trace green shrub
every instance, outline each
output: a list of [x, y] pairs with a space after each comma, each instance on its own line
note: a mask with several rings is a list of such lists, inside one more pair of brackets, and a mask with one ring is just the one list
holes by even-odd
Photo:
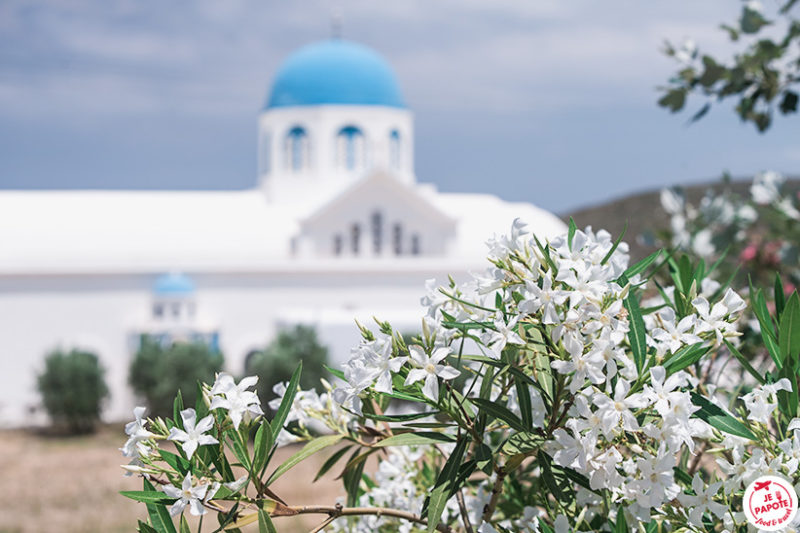
[[103, 400], [108, 397], [109, 393], [104, 377], [105, 372], [95, 354], [85, 351], [74, 349], [68, 352], [56, 350], [46, 356], [44, 372], [38, 376], [37, 383], [44, 407], [55, 424], [62, 427], [72, 433], [85, 433], [93, 431], [101, 413]]
[[299, 325], [279, 332], [277, 337], [263, 350], [250, 354], [246, 361], [246, 375], [255, 375], [259, 377], [257, 391], [262, 403], [262, 408], [266, 409], [267, 403], [274, 398], [273, 388], [275, 384], [289, 380], [299, 361], [303, 360], [303, 370], [300, 381], [300, 385], [304, 390], [320, 387], [320, 378], [329, 375], [323, 366], [327, 364], [328, 349], [319, 343], [315, 329], [309, 326]]
[[176, 389], [180, 391], [186, 406], [194, 406], [197, 396], [197, 382], [213, 382], [217, 372], [221, 371], [224, 360], [223, 355], [218, 351], [213, 350], [203, 343], [193, 343], [177, 342], [167, 347], [162, 347], [160, 343], [145, 336], [142, 340], [141, 347], [135, 356], [130, 366], [129, 383], [137, 394], [143, 398], [151, 414], [155, 416], [172, 415], [173, 401]]

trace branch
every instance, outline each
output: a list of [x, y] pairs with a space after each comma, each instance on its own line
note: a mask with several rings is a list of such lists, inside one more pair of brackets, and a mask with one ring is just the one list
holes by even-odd
[[[287, 509], [292, 511], [291, 516], [302, 514], [326, 514], [333, 518], [337, 518], [343, 516], [361, 516], [366, 515], [385, 516], [397, 518], [422, 525], [427, 525], [427, 521], [419, 516], [412, 513], [388, 508], [370, 507], [348, 507], [336, 506], [292, 506]], [[435, 529], [441, 533], [453, 533], [453, 529], [449, 526], [445, 524], [439, 524]], [[290, 516], [288, 513], [284, 515], [273, 515], [273, 517], [284, 516]]]
[[486, 505], [481, 519], [485, 522], [489, 522], [496, 508], [500, 494], [501, 494], [504, 480], [506, 476], [506, 472], [504, 468], [500, 467], [495, 470], [497, 476], [492, 489], [490, 501]]

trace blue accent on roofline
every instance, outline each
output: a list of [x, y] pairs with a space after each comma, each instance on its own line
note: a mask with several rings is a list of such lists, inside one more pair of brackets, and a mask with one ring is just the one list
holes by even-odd
[[153, 287], [153, 292], [158, 295], [167, 296], [165, 295], [176, 296], [189, 295], [195, 292], [195, 284], [189, 277], [181, 273], [170, 273], [159, 276], [156, 280]]
[[396, 78], [389, 64], [370, 48], [345, 40], [333, 39], [307, 45], [288, 57], [277, 72], [266, 108], [323, 105], [372, 105], [405, 108]]

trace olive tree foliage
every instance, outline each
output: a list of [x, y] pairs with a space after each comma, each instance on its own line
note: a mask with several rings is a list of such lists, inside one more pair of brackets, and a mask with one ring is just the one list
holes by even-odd
[[144, 336], [140, 347], [131, 364], [129, 374], [129, 382], [133, 389], [145, 402], [151, 413], [161, 416], [172, 414], [174, 396], [178, 390], [188, 403], [194, 403], [197, 396], [197, 382], [213, 381], [216, 373], [222, 370], [224, 359], [222, 353], [200, 342], [177, 342], [169, 346], [164, 346], [148, 336]]
[[273, 389], [275, 385], [289, 381], [298, 364], [302, 360], [304, 370], [300, 383], [301, 388], [307, 389], [320, 386], [320, 379], [328, 375], [325, 366], [328, 361], [328, 349], [319, 342], [316, 331], [313, 327], [304, 325], [298, 325], [280, 331], [275, 339], [265, 348], [250, 355], [245, 364], [246, 375], [254, 375], [259, 377], [257, 389], [260, 400], [265, 404], [274, 397]]
[[680, 62], [680, 69], [662, 89], [663, 94], [657, 103], [674, 113], [684, 109], [691, 94], [699, 97], [705, 102], [691, 118], [692, 123], [705, 116], [714, 102], [737, 100], [735, 111], [743, 121], [753, 123], [760, 133], [768, 129], [776, 112], [785, 115], [797, 113], [798, 99], [797, 85], [800, 78], [800, 24], [797, 18], [796, 0], [783, 0], [776, 11], [770, 15], [764, 12], [759, 1], [744, 2], [739, 19], [729, 24], [722, 24], [721, 28], [738, 47], [738, 51], [728, 60], [702, 53], [691, 40], [678, 47], [667, 42], [664, 53]]
[[109, 393], [104, 377], [105, 372], [95, 354], [87, 351], [75, 349], [68, 351], [57, 349], [48, 354], [46, 358], [44, 371], [38, 376], [37, 385], [44, 407], [54, 423], [72, 433], [87, 433], [93, 431], [101, 413], [103, 401], [108, 397]]

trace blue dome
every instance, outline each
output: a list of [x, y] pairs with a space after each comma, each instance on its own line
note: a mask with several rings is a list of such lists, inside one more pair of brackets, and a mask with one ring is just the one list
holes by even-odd
[[278, 70], [266, 108], [333, 104], [346, 105], [374, 105], [405, 108], [394, 73], [388, 63], [372, 50], [360, 44], [337, 39], [307, 45], [290, 56]]
[[184, 296], [192, 294], [195, 290], [195, 286], [192, 280], [186, 275], [179, 273], [170, 273], [159, 276], [156, 280], [153, 289], [155, 294], [163, 296]]

